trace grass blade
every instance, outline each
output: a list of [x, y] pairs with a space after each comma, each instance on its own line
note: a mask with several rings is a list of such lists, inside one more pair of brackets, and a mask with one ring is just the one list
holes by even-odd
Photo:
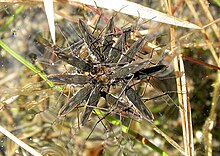
[[14, 142], [23, 148], [30, 153], [35, 156], [43, 156], [31, 147], [25, 143], [15, 136], [0, 125], [0, 132], [2, 133]]
[[21, 12], [25, 7], [24, 5], [20, 5], [22, 6], [18, 7], [14, 13], [14, 14], [11, 15], [4, 25], [0, 28], [0, 32], [2, 32], [6, 29], [7, 29], [9, 24], [13, 22], [17, 15], [19, 15]]
[[31, 70], [35, 73], [39, 75], [43, 80], [45, 80], [50, 87], [54, 87], [55, 86], [57, 90], [61, 91], [63, 90], [62, 87], [56, 86], [51, 82], [46, 79], [47, 75], [45, 74], [39, 69], [33, 65], [28, 61], [20, 55], [18, 54], [10, 48], [1, 40], [0, 41], [0, 46], [7, 52], [17, 60]]

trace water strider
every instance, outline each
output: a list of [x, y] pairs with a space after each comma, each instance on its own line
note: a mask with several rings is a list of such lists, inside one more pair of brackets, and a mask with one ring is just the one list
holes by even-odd
[[87, 101], [92, 90], [92, 86], [91, 85], [87, 85], [85, 86], [76, 93], [69, 101], [69, 102], [62, 107], [59, 112], [59, 116], [64, 116], [70, 112], [72, 110], [82, 103], [83, 101]]
[[127, 97], [136, 108], [140, 111], [144, 118], [151, 122], [154, 120], [154, 117], [152, 113], [147, 106], [146, 107], [143, 101], [142, 101], [140, 96], [137, 91], [136, 92], [133, 88], [129, 87], [128, 89], [127, 87], [125, 93]]
[[90, 80], [90, 78], [88, 76], [76, 74], [52, 74], [48, 76], [47, 75], [47, 79], [56, 84], [71, 84], [80, 85], [87, 84]]

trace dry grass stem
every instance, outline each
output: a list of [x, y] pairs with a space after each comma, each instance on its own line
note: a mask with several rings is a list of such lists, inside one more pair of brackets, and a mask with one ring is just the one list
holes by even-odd
[[203, 141], [205, 145], [205, 155], [208, 156], [212, 156], [212, 139], [213, 139], [212, 135], [212, 131], [216, 123], [217, 109], [218, 109], [217, 107], [220, 102], [220, 96], [219, 98], [220, 92], [220, 72], [218, 72], [218, 73], [215, 84], [214, 85], [214, 90], [212, 95], [212, 99], [211, 108], [209, 116], [206, 120], [204, 125], [203, 126]]
[[184, 113], [184, 116], [182, 116], [186, 119], [182, 120], [186, 122], [183, 124], [187, 124], [183, 127], [186, 128], [186, 136], [182, 136], [186, 139], [187, 147], [188, 148], [187, 151], [188, 152], [187, 155], [194, 156], [194, 149], [193, 132], [192, 121], [191, 112], [191, 108], [188, 94], [188, 90], [186, 78], [184, 66], [184, 65], [181, 55], [179, 58], [179, 63], [181, 75], [181, 86], [183, 98], [183, 104], [184, 110], [182, 110], [182, 113]]
[[[210, 38], [209, 35], [204, 29], [201, 29], [201, 31], [204, 36], [204, 38], [209, 48], [214, 59], [216, 64], [218, 65], [216, 66], [220, 66], [220, 61], [219, 63], [218, 57], [214, 48], [212, 44], [209, 39]], [[198, 24], [201, 28], [203, 28], [203, 25], [200, 20], [197, 13], [196, 12], [196, 11], [191, 1], [189, 0], [185, 0], [185, 1], [187, 4], [195, 19]]]
[[166, 142], [167, 141], [180, 152], [183, 154], [185, 154], [185, 152], [183, 148], [179, 145], [171, 138], [167, 135], [161, 130], [156, 126], [152, 124], [150, 125], [153, 127], [154, 131], [161, 135], [164, 139], [165, 137]]
[[[209, 21], [209, 23], [211, 23], [215, 20], [214, 19], [209, 10], [208, 5], [209, 2], [206, 0], [199, 0], [200, 3], [204, 11], [206, 16]], [[212, 28], [215, 34], [219, 41], [220, 41], [220, 32], [218, 27], [215, 23], [211, 25]]]
[[15, 136], [0, 125], [0, 132], [7, 136], [7, 137], [17, 144], [30, 153], [34, 156], [43, 156], [31, 147], [25, 143]]
[[[213, 97], [212, 101], [211, 110], [208, 118], [207, 118], [205, 123], [203, 127], [203, 141], [205, 145], [205, 155], [207, 156], [211, 156], [212, 154], [212, 135], [211, 131], [213, 128], [216, 121], [217, 103], [218, 105], [219, 97], [219, 73], [216, 80], [216, 84], [214, 86], [214, 91], [212, 97]], [[220, 62], [216, 52], [212, 44], [209, 39], [210, 38], [209, 35], [205, 30], [206, 29], [201, 29], [201, 31], [203, 34], [206, 42], [209, 48], [217, 66], [220, 66]], [[191, 1], [187, 0], [185, 0], [188, 6], [193, 14], [194, 17], [199, 26], [203, 27], [202, 24], [202, 23], [199, 18]], [[213, 21], [213, 19], [207, 8], [203, 1], [202, 3], [200, 0], [200, 2], [204, 10], [206, 15], [210, 21]], [[212, 27], [219, 41], [219, 34], [218, 29], [216, 29], [215, 25], [212, 25]]]
[[[173, 26], [170, 27], [171, 47], [171, 51], [173, 51], [174, 59], [174, 69], [176, 74], [177, 92], [179, 93], [178, 95], [178, 99], [180, 108], [180, 112], [182, 121], [183, 139], [184, 145], [185, 155], [189, 156], [193, 156], [194, 154], [193, 132], [192, 128], [191, 113], [190, 103], [189, 103], [187, 91], [185, 74], [183, 61], [182, 61], [181, 57], [177, 54], [176, 49], [176, 47], [175, 30]], [[168, 13], [172, 15], [171, 4], [171, 3], [169, 0], [167, 6]], [[178, 76], [180, 72], [182, 76], [180, 77]]]

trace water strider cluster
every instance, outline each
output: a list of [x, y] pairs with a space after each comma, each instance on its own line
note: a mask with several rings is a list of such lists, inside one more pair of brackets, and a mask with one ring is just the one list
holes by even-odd
[[[149, 77], [167, 68], [162, 64], [154, 63], [151, 58], [142, 58], [137, 56], [142, 50], [146, 42], [150, 41], [155, 38], [151, 36], [145, 36], [141, 37], [130, 46], [127, 43], [133, 29], [129, 28], [125, 29], [120, 32], [116, 32], [114, 28], [114, 18], [111, 18], [102, 32], [99, 33], [95, 32], [92, 33], [86, 23], [79, 19], [79, 26], [82, 36], [82, 40], [71, 45], [72, 50], [56, 46], [54, 50], [58, 58], [76, 68], [76, 72], [67, 74], [54, 74], [47, 76], [48, 80], [58, 84], [71, 84], [81, 86], [81, 88], [76, 93], [65, 105], [63, 105], [59, 112], [59, 116], [65, 116], [82, 103], [86, 103], [85, 108], [80, 121], [83, 126], [88, 120], [94, 108], [96, 108], [101, 98], [104, 98], [107, 104], [108, 108], [107, 110], [105, 105], [102, 110], [106, 110], [106, 115], [108, 115], [119, 107], [121, 111], [125, 111], [137, 114], [150, 122], [154, 121], [154, 116], [147, 106], [144, 103], [135, 86], [137, 84], [141, 81], [147, 81]], [[120, 90], [117, 92], [113, 90]]]

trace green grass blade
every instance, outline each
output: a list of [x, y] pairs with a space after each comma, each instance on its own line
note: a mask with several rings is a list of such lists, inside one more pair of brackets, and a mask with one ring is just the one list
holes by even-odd
[[1, 39], [0, 41], [0, 46], [7, 52], [17, 60], [31, 70], [35, 73], [39, 75], [43, 80], [45, 80], [50, 87], [54, 87], [58, 90], [61, 91], [63, 90], [62, 87], [56, 86], [50, 81], [46, 79], [47, 75], [44, 73], [39, 69], [32, 64], [20, 55], [18, 54], [7, 46]]
[[8, 28], [8, 25], [12, 23], [16, 17], [16, 16], [20, 14], [21, 12], [25, 7], [24, 5], [20, 5], [22, 6], [18, 7], [14, 13], [14, 14], [11, 15], [6, 22], [0, 29], [0, 33], [1, 32]]

